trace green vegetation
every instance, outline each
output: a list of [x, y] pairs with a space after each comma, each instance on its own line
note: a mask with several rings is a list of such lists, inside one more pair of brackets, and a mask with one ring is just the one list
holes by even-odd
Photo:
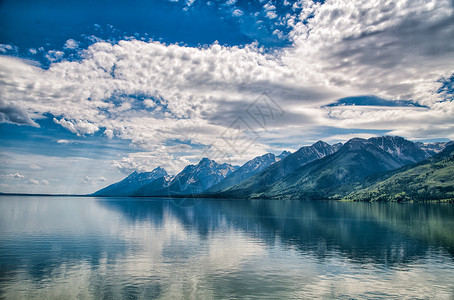
[[328, 199], [350, 201], [414, 202], [426, 202], [430, 201], [445, 202], [454, 202], [454, 145], [450, 145], [442, 152], [429, 159], [401, 167], [402, 163], [395, 157], [368, 143], [352, 140], [337, 152], [306, 164], [293, 172], [276, 181], [269, 171], [265, 171], [249, 179], [242, 183], [220, 193], [220, 197], [240, 198], [297, 199], [323, 200]]
[[395, 201], [399, 202], [406, 201], [431, 201], [454, 202], [454, 146], [450, 146], [446, 150], [432, 158], [416, 164], [404, 167], [400, 169], [383, 174], [374, 176], [355, 186], [352, 191], [344, 198], [345, 200], [362, 201]]
[[348, 194], [352, 183], [360, 181], [369, 176], [378, 172], [384, 172], [398, 168], [403, 165], [399, 160], [388, 153], [380, 149], [374, 145], [363, 140], [351, 140], [335, 153], [313, 161], [303, 166], [279, 180], [275, 181], [268, 178], [270, 173], [266, 171], [258, 175], [252, 177], [243, 183], [225, 191], [222, 196], [238, 198], [260, 198], [283, 199], [312, 199], [316, 200], [331, 199], [339, 199]]

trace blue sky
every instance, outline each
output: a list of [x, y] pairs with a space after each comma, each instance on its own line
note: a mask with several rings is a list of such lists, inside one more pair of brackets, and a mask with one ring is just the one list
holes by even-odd
[[321, 139], [331, 143], [345, 141], [354, 136], [399, 135], [412, 140], [441, 141], [454, 139], [453, 72], [454, 68], [454, 9], [452, 1], [358, 1], [353, 4], [347, 1], [234, 1], [169, 0], [155, 1], [6, 1], [0, 3], [0, 139], [2, 166], [0, 170], [0, 191], [9, 192], [66, 193], [89, 193], [123, 177], [134, 170], [145, 171], [162, 165], [171, 175], [206, 156], [221, 162], [240, 164], [258, 155], [296, 149]]

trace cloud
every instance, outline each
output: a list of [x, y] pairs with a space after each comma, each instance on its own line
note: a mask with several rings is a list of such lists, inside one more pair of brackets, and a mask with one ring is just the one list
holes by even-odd
[[[104, 185], [104, 181], [96, 181], [93, 185], [83, 184], [82, 180], [87, 175], [93, 178], [105, 177], [111, 182], [119, 181], [124, 176], [110, 167], [112, 163], [111, 159], [103, 156], [93, 159], [88, 159], [83, 157], [39, 155], [28, 153], [6, 152], [8, 163], [7, 165], [2, 161], [2, 174], [13, 174], [18, 173], [25, 177], [15, 179], [10, 176], [8, 180], [0, 176], [0, 182], [9, 183], [8, 187], [4, 188], [3, 192], [10, 192], [14, 193], [27, 191], [29, 193], [48, 193], [71, 194], [85, 194], [93, 192], [93, 190]], [[40, 184], [31, 184], [26, 181], [30, 178], [37, 180]], [[30, 165], [38, 163], [42, 169], [30, 168]], [[41, 180], [46, 180], [50, 183], [47, 185]]]
[[[256, 45], [244, 47], [225, 47], [215, 44], [205, 48], [194, 48], [163, 44], [156, 42], [146, 42], [132, 41], [122, 41], [115, 45], [104, 43], [96, 43], [83, 52], [86, 58], [81, 62], [54, 63], [48, 71], [29, 65], [21, 65], [25, 70], [21, 74], [9, 73], [14, 84], [10, 87], [2, 87], [10, 97], [37, 114], [51, 113], [56, 116], [53, 121], [76, 134], [92, 134], [101, 130], [109, 137], [117, 137], [132, 140], [134, 145], [150, 150], [155, 145], [167, 147], [166, 140], [190, 140], [192, 145], [207, 146], [218, 140], [222, 142], [219, 137], [225, 130], [225, 125], [211, 123], [212, 117], [228, 107], [233, 111], [244, 111], [246, 102], [252, 103], [265, 88], [273, 88], [273, 95], [279, 95], [282, 101], [292, 103], [296, 94], [302, 95], [302, 90], [294, 90], [288, 82], [290, 78], [274, 56], [262, 53]], [[307, 102], [326, 97], [326, 91], [319, 93], [306, 90]], [[24, 85], [30, 87], [25, 91], [18, 87]], [[25, 73], [30, 77], [24, 78], [19, 76]], [[233, 122], [237, 116], [233, 115], [229, 123]], [[3, 58], [8, 64], [10, 58]], [[256, 148], [264, 148], [259, 143]]]
[[314, 17], [308, 23], [296, 22], [291, 33], [294, 43], [293, 55], [286, 56], [298, 66], [303, 67], [311, 61], [311, 65], [317, 67], [329, 83], [338, 86], [362, 90], [387, 99], [411, 99], [426, 104], [438, 101], [438, 95], [434, 92], [438, 86], [437, 80], [452, 73], [453, 67], [454, 42], [451, 37], [454, 31], [453, 5], [451, 1], [402, 1], [388, 2], [376, 1], [339, 2], [329, 1], [313, 10]]
[[[454, 129], [454, 119], [453, 102], [449, 100], [449, 95], [437, 92], [441, 86], [440, 79], [449, 78], [454, 68], [454, 41], [448, 37], [454, 35], [454, 9], [451, 1], [408, 2], [400, 1], [385, 3], [381, 1], [357, 1], [356, 3], [328, 1], [321, 6], [308, 5], [308, 10], [302, 12], [299, 19], [305, 19], [312, 15], [309, 22], [304, 22], [289, 20], [289, 24], [294, 28], [289, 35], [293, 40], [293, 48], [281, 57], [288, 63], [292, 64], [303, 73], [316, 75], [315, 81], [325, 81], [328, 86], [345, 87], [352, 95], [375, 95], [385, 99], [410, 100], [417, 106], [427, 106], [426, 110], [410, 108], [405, 109], [389, 109], [377, 107], [361, 108], [327, 109], [326, 118], [323, 122], [330, 126], [345, 128], [382, 129], [410, 138], [427, 137], [454, 137], [449, 131]], [[307, 66], [317, 70], [311, 73]]]
[[35, 163], [31, 163], [33, 164], [29, 164], [29, 168], [35, 170], [42, 170], [43, 168], [43, 167]]
[[369, 138], [378, 136], [377, 134], [369, 133], [351, 133], [349, 134], [338, 134], [330, 136], [324, 139], [324, 141], [329, 143], [344, 142], [349, 140], [353, 138], [358, 138], [369, 139]]
[[44, 56], [51, 62], [53, 62], [60, 61], [63, 57], [65, 53], [63, 51], [51, 50]]
[[102, 182], [106, 181], [106, 178], [101, 176], [102, 177], [96, 177], [96, 178], [88, 176], [85, 176], [83, 179], [83, 183], [86, 184], [95, 184], [97, 182]]
[[48, 180], [44, 179], [42, 179], [41, 182], [41, 184], [45, 185], [49, 185], [50, 184]]
[[9, 179], [22, 179], [26, 178], [21, 174], [19, 173], [16, 173], [12, 174], [0, 174], [0, 178]]
[[276, 6], [275, 6], [270, 3], [266, 3], [263, 7], [264, 7], [265, 11], [276, 10]]
[[[72, 121], [70, 120], [68, 121], [63, 118], [59, 120], [58, 120], [54, 117], [54, 122], [58, 124], [72, 132], [78, 135], [83, 134], [92, 134], [98, 131], [99, 130], [98, 126], [94, 125], [94, 124], [87, 121], [81, 120]], [[63, 141], [59, 143], [65, 143], [64, 140], [59, 141]]]
[[28, 183], [34, 185], [39, 185], [40, 183], [39, 181], [33, 178], [31, 178], [27, 180]]
[[[45, 70], [26, 61], [0, 55], [0, 77], [6, 84], [0, 86], [1, 100], [22, 112], [19, 123], [32, 125], [32, 117], [53, 114], [55, 123], [78, 135], [101, 133], [109, 137], [130, 140], [133, 146], [143, 149], [143, 155], [133, 154], [117, 160], [116, 167], [123, 170], [142, 169], [160, 165], [176, 170], [186, 163], [195, 161], [210, 147], [230, 149], [222, 135], [238, 117], [247, 117], [246, 109], [265, 90], [285, 110], [285, 118], [271, 123], [265, 129], [246, 119], [252, 130], [260, 136], [243, 156], [233, 151], [226, 156], [236, 161], [266, 150], [290, 140], [301, 143], [307, 132], [322, 126], [339, 128], [381, 130], [400, 134], [411, 139], [424, 136], [454, 138], [454, 105], [448, 94], [436, 92], [444, 85], [439, 79], [450, 77], [454, 69], [454, 22], [452, 1], [417, 1], [326, 1], [322, 4], [306, 0], [294, 2], [295, 15], [279, 16], [272, 4], [267, 3], [263, 9], [277, 22], [285, 22], [291, 29], [287, 36], [292, 44], [286, 48], [268, 51], [254, 43], [243, 46], [222, 46], [217, 43], [208, 46], [192, 47], [149, 41], [127, 40], [112, 44], [98, 41], [85, 49], [79, 49], [81, 61], [55, 61]], [[343, 98], [361, 95], [374, 95], [386, 101], [410, 101], [422, 107], [378, 107], [326, 106]], [[171, 141], [182, 141], [188, 149], [177, 149]]]
[[64, 49], [74, 49], [78, 48], [79, 44], [78, 42], [73, 39], [68, 39], [65, 44], [64, 47]]
[[190, 161], [182, 155], [178, 155], [177, 153], [171, 154], [179, 149], [167, 149], [160, 147], [152, 152], [146, 152], [132, 153], [121, 159], [113, 162], [113, 167], [125, 174], [129, 174], [135, 171], [144, 172], [152, 170], [159, 166], [163, 167], [169, 174], [175, 174], [181, 171], [184, 167], [190, 163]]
[[27, 112], [22, 108], [12, 103], [4, 102], [0, 99], [0, 123], [10, 123], [20, 125], [26, 125], [35, 127], [39, 127], [39, 125], [31, 119]]
[[279, 39], [282, 39], [284, 36], [283, 32], [278, 29], [275, 29], [273, 32], [274, 35], [278, 36]]
[[65, 139], [61, 139], [57, 140], [57, 143], [62, 144], [66, 144], [70, 143], [70, 141]]
[[277, 13], [274, 11], [267, 11], [266, 16], [266, 17], [270, 19], [274, 19], [277, 18]]
[[107, 129], [104, 131], [104, 135], [108, 137], [110, 139], [114, 137], [114, 133], [113, 130], [109, 129]]
[[232, 14], [233, 16], [238, 17], [243, 15], [244, 14], [242, 10], [238, 9], [235, 9]]
[[13, 53], [17, 53], [18, 49], [18, 47], [12, 45], [6, 44], [0, 44], [0, 53], [4, 54]]

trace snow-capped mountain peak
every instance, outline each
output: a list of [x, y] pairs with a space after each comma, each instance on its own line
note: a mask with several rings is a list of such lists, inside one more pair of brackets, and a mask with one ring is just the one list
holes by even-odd
[[381, 137], [374, 137], [369, 139], [368, 142], [370, 142], [384, 151], [390, 154], [394, 157], [398, 158], [402, 161], [411, 162], [415, 162], [420, 161], [430, 156], [426, 152], [422, 150], [414, 143], [401, 137], [397, 136], [383, 136]]
[[178, 174], [175, 177], [169, 184], [169, 189], [170, 193], [182, 194], [187, 193], [199, 193], [209, 188], [223, 180], [227, 176], [236, 170], [239, 166], [233, 166], [226, 163], [220, 164], [207, 158], [202, 158], [197, 165], [190, 165], [186, 167]]

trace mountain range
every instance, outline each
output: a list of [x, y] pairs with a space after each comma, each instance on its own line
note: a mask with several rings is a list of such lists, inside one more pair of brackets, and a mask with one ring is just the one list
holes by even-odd
[[292, 154], [288, 151], [284, 151], [279, 155], [277, 156], [271, 153], [266, 154], [255, 158], [247, 162], [239, 168], [234, 172], [229, 175], [223, 180], [219, 183], [209, 189], [208, 188], [208, 192], [214, 192], [221, 191], [230, 187], [231, 186], [238, 184], [253, 176], [254, 175], [259, 173], [271, 165], [281, 160], [290, 154]]
[[364, 201], [423, 201], [427, 199], [436, 200], [454, 199], [454, 144], [450, 144], [442, 151], [435, 155], [431, 158], [418, 163], [410, 165], [376, 176], [372, 176], [350, 189], [352, 191], [344, 198], [349, 200]]
[[[214, 161], [204, 157], [197, 165], [188, 165], [169, 182], [168, 186], [155, 192], [156, 195], [186, 195], [190, 194], [192, 195], [201, 193], [219, 183], [238, 168], [238, 166], [233, 166], [227, 163], [219, 164]], [[134, 194], [137, 196], [149, 196], [141, 190]]]
[[[248, 180], [223, 192], [231, 197], [236, 196], [242, 198], [269, 198], [328, 199], [339, 196], [339, 189], [350, 183], [361, 180], [370, 175], [395, 169], [424, 159], [429, 156], [415, 144], [400, 137], [387, 137], [385, 138], [372, 138], [367, 140], [358, 138], [351, 139], [347, 142], [334, 153], [327, 155], [303, 165], [277, 180], [272, 176], [275, 172], [271, 168]], [[270, 178], [275, 179], [265, 184], [262, 178]], [[291, 155], [287, 159], [292, 159]]]
[[98, 191], [93, 194], [95, 196], [131, 196], [134, 192], [151, 183], [158, 179], [163, 179], [169, 177], [166, 171], [162, 167], [158, 167], [150, 172], [145, 172], [139, 173], [136, 171], [131, 174], [121, 181], [108, 186]]
[[[452, 148], [452, 143], [441, 142], [430, 144], [409, 141], [401, 137], [384, 136], [367, 139], [354, 138], [343, 144], [339, 143], [331, 145], [320, 140], [312, 145], [302, 147], [293, 153], [285, 151], [278, 155], [270, 153], [254, 158], [240, 167], [224, 163], [220, 164], [205, 157], [196, 165], [189, 165], [174, 177], [169, 176], [165, 170], [159, 167], [151, 172], [133, 173], [120, 182], [111, 185], [93, 194], [97, 196], [173, 196], [196, 195], [200, 197], [234, 198], [241, 199], [263, 198], [272, 199], [343, 199], [369, 201], [398, 200], [412, 200], [417, 196], [407, 188], [425, 187], [420, 189], [418, 201], [424, 196], [427, 200], [452, 198], [449, 187], [454, 185], [454, 177], [453, 168], [440, 164], [439, 157], [445, 165], [447, 152]], [[425, 178], [432, 178], [430, 182], [423, 182], [418, 172], [430, 170], [433, 166], [440, 169], [438, 176], [433, 178], [427, 174]], [[406, 187], [399, 191], [399, 185], [395, 182], [396, 177], [400, 183], [405, 177]], [[443, 177], [443, 182], [435, 183], [434, 178]], [[404, 176], [399, 172], [407, 172]], [[391, 189], [389, 182], [393, 182]], [[401, 194], [405, 189], [405, 195]]]
[[214, 161], [204, 157], [197, 165], [188, 165], [179, 173], [175, 176], [169, 176], [163, 168], [159, 167], [150, 172], [146, 172], [140, 173], [134, 172], [121, 181], [113, 184], [94, 193], [93, 196], [175, 196], [191, 194], [199, 194], [219, 183], [239, 167], [228, 164], [219, 164]]

